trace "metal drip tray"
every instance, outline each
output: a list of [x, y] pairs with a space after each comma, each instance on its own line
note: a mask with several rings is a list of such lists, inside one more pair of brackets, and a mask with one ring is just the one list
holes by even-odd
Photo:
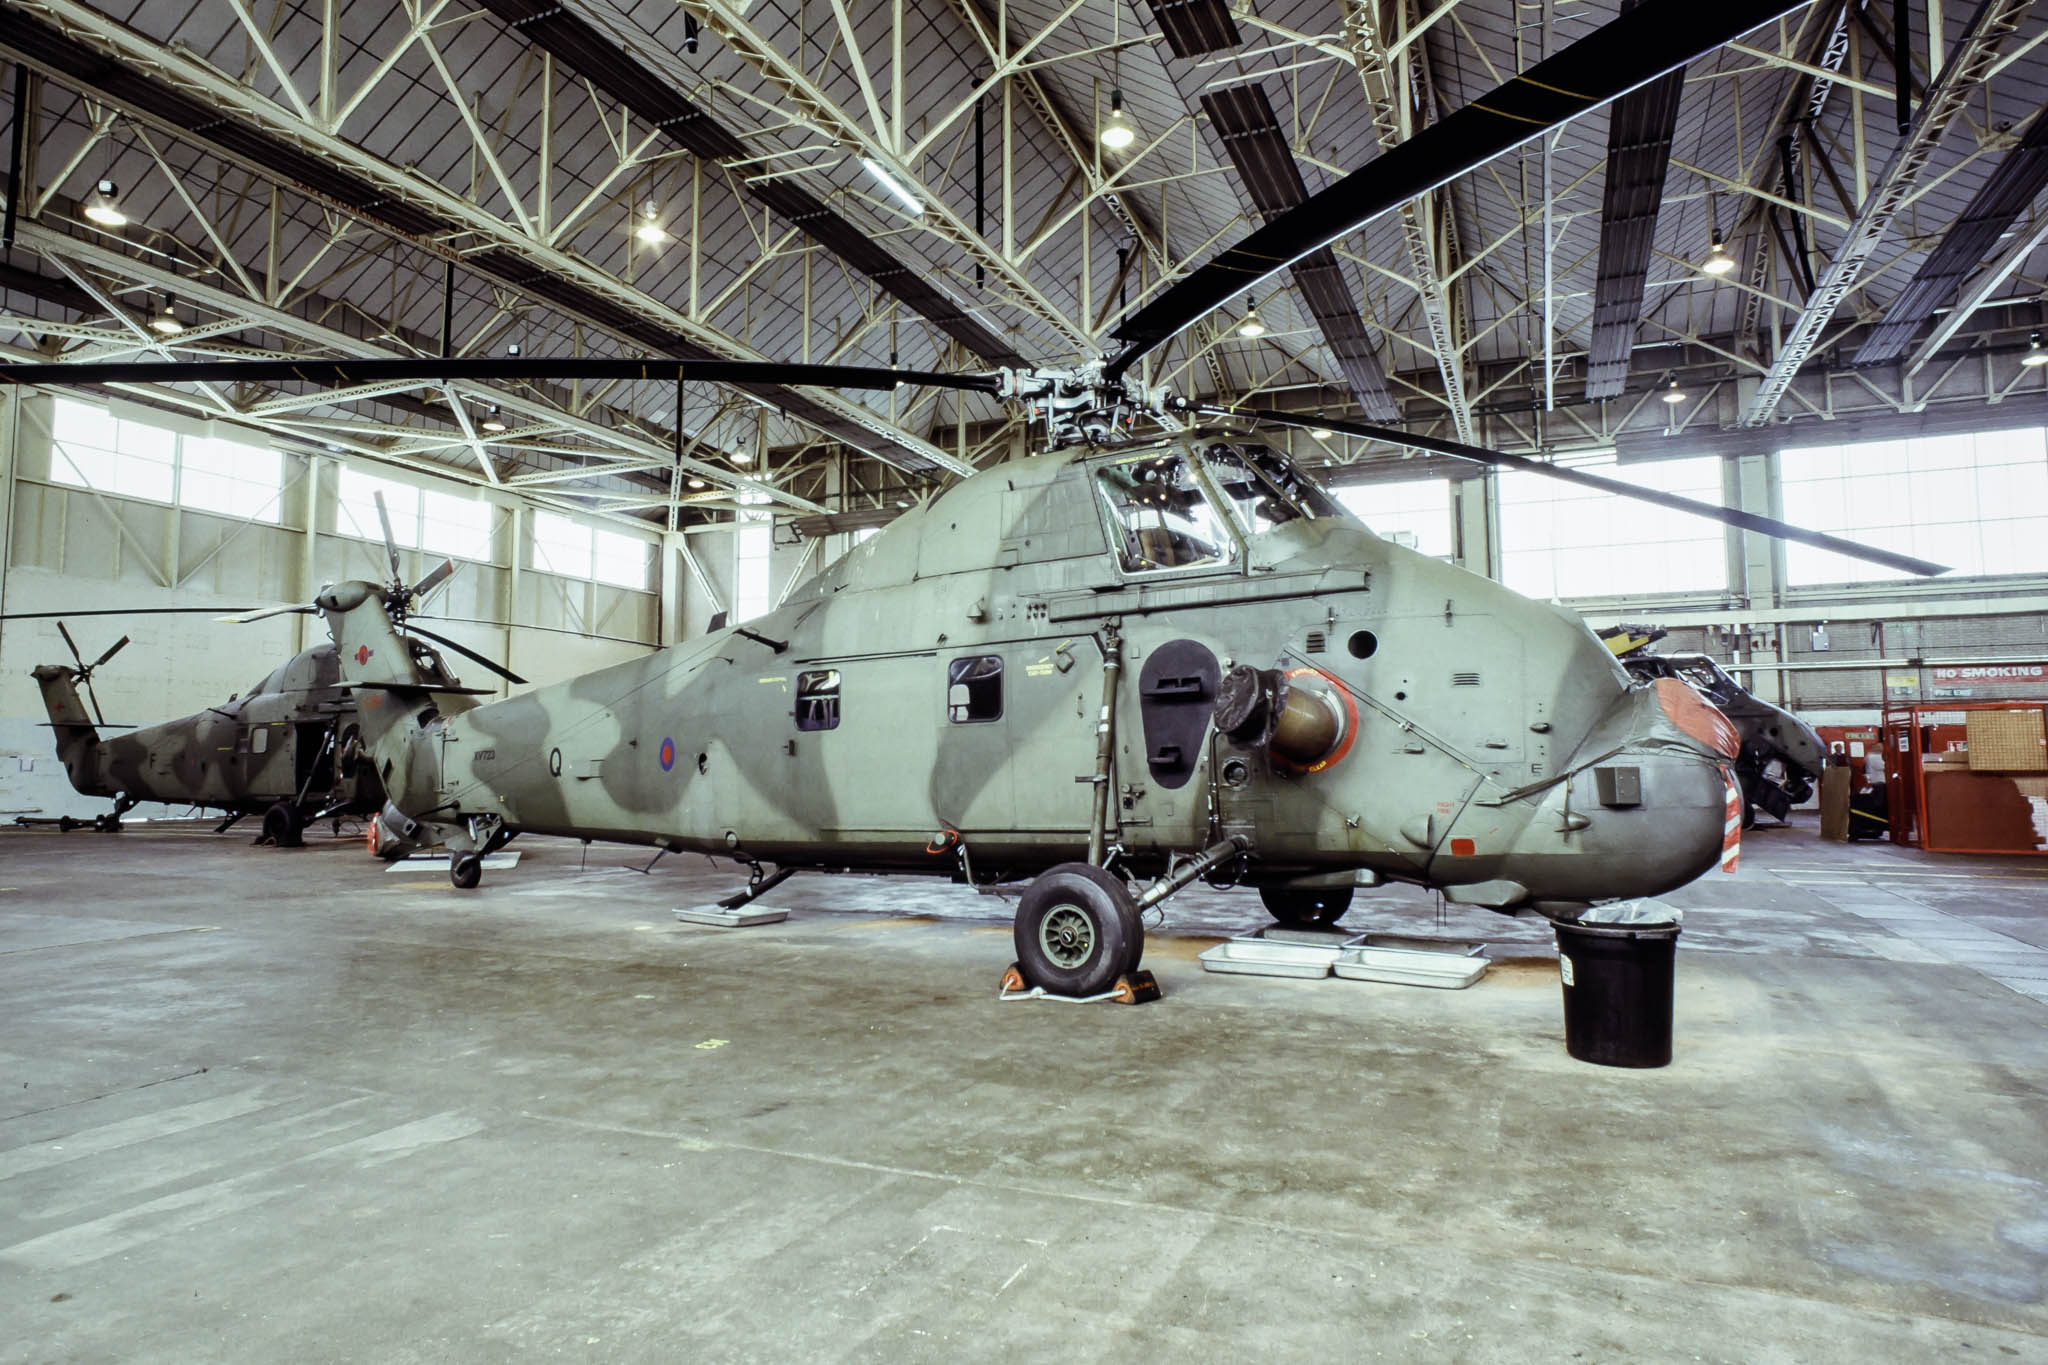
[[1485, 974], [1489, 964], [1476, 947], [1466, 954], [1374, 946], [1363, 943], [1339, 949], [1330, 967], [1335, 975], [1347, 979], [1448, 989], [1468, 988]]
[[1205, 969], [1214, 972], [1311, 979], [1326, 978], [1343, 949], [1336, 946], [1315, 945], [1246, 938], [1227, 941], [1201, 953], [1198, 958]]

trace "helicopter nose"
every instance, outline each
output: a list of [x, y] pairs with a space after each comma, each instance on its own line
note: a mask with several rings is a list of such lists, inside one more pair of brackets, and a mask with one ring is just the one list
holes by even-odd
[[[1595, 901], [1660, 895], [1690, 882], [1720, 863], [1729, 825], [1732, 756], [1740, 747], [1727, 720], [1679, 683], [1684, 695], [1633, 688], [1583, 743], [1562, 770], [1570, 775], [1521, 802], [1483, 812], [1469, 806], [1446, 842], [1451, 859], [1438, 858], [1432, 869], [1445, 883], [1472, 877], [1467, 887], [1445, 887], [1450, 900], [1525, 906], [1550, 914], [1572, 913]], [[1495, 860], [1483, 856], [1495, 838], [1507, 845]]]

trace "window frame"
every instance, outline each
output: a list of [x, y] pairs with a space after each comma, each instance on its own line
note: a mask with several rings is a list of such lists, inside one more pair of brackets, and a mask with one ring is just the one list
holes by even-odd
[[[1143, 454], [1120, 452], [1085, 465], [1093, 502], [1106, 537], [1106, 556], [1120, 578], [1133, 581], [1151, 581], [1163, 577], [1222, 573], [1239, 574], [1248, 561], [1246, 544], [1229, 499], [1212, 484], [1207, 466], [1197, 452], [1184, 446]], [[1214, 559], [1188, 564], [1133, 569], [1126, 562], [1126, 529], [1102, 476], [1111, 467], [1170, 457], [1178, 459], [1192, 474], [1193, 482], [1221, 533], [1219, 555]]]
[[[954, 657], [948, 661], [945, 704], [949, 725], [1000, 723], [1006, 713], [1005, 682], [1007, 667], [1001, 654], [973, 654]], [[995, 712], [990, 715], [956, 715], [951, 690], [956, 686], [971, 688], [978, 683], [987, 684], [991, 678], [955, 679], [955, 673], [964, 665], [972, 665], [992, 662], [995, 666], [992, 678], [995, 696]], [[964, 709], [971, 711], [975, 703], [971, 693]]]
[[[834, 667], [800, 671], [795, 678], [795, 704], [791, 714], [797, 731], [808, 733], [821, 733], [836, 729], [840, 726], [844, 679], [842, 670]], [[821, 700], [829, 701], [829, 719], [820, 724], [806, 716], [806, 703]], [[812, 688], [811, 680], [820, 678], [828, 680]]]

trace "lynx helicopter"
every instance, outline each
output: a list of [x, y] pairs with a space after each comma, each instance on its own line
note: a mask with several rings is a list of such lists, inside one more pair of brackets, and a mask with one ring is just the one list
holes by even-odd
[[[250, 814], [261, 814], [260, 843], [297, 848], [307, 827], [321, 819], [373, 815], [386, 797], [363, 747], [354, 692], [342, 681], [337, 649], [331, 640], [302, 651], [248, 689], [197, 713], [105, 738], [101, 730], [130, 728], [106, 723], [91, 682], [95, 672], [131, 642], [126, 634], [91, 663], [85, 662], [62, 618], [56, 628], [73, 655], [74, 665], [44, 664], [33, 669], [54, 732], [57, 754], [75, 791], [113, 801], [113, 809], [90, 821], [97, 830], [118, 831], [123, 814], [142, 802], [190, 805], [226, 813], [215, 832], [224, 831]], [[219, 613], [220, 607], [151, 607], [68, 612], [72, 617]], [[391, 593], [409, 603], [429, 592], [454, 570], [446, 561], [410, 588], [395, 580]], [[412, 635], [425, 635], [520, 684], [525, 680], [409, 620], [399, 618]], [[0, 621], [53, 618], [58, 612], [0, 615]], [[404, 856], [405, 846], [375, 846], [386, 859]], [[376, 495], [388, 549], [392, 542], [381, 494]], [[79, 823], [65, 816], [56, 822], [67, 829]], [[396, 551], [391, 549], [394, 580], [398, 579]]]
[[1360, 881], [1409, 881], [1473, 906], [1567, 916], [1596, 900], [1663, 893], [1721, 861], [1738, 741], [1726, 719], [1677, 680], [1637, 685], [1578, 617], [1376, 537], [1244, 423], [1330, 430], [1570, 480], [1921, 573], [1940, 567], [1760, 517], [1455, 442], [1325, 417], [1195, 404], [1125, 375], [1164, 340], [1291, 263], [1417, 195], [1796, 6], [1758, 0], [1703, 11], [1650, 0], [1271, 221], [1167, 289], [1118, 328], [1119, 353], [1072, 368], [958, 374], [767, 362], [465, 359], [14, 365], [0, 371], [14, 382], [603, 378], [793, 384], [885, 391], [903, 382], [983, 393], [1029, 406], [1051, 450], [969, 476], [812, 579], [769, 615], [573, 680], [484, 705], [399, 632], [406, 590], [357, 580], [328, 586], [305, 608], [326, 619], [389, 800], [378, 818], [393, 840], [446, 843], [455, 885], [477, 886], [484, 856], [525, 831], [723, 854], [755, 870], [744, 901], [799, 869], [929, 872], [981, 882], [1028, 879], [1014, 922], [1018, 962], [1029, 983], [1076, 996], [1109, 989], [1141, 960], [1142, 913], [1200, 877], [1251, 885], [1285, 923], [1334, 923]]

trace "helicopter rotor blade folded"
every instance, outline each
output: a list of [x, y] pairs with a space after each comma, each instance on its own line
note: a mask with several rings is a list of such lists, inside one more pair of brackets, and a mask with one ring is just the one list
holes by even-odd
[[288, 605], [247, 612], [239, 615], [231, 615], [217, 616], [215, 620], [227, 623], [244, 624], [285, 614], [314, 614], [318, 609], [310, 605]]
[[407, 621], [404, 628], [408, 631], [433, 641], [484, 667], [510, 682], [524, 686], [527, 680], [485, 656], [449, 638], [421, 627], [415, 621]]
[[1449, 440], [1320, 416], [1302, 416], [1275, 410], [1205, 406], [1197, 409], [1206, 415], [1232, 417], [1307, 430], [1321, 429], [1506, 469], [1521, 470], [1715, 520], [1737, 528], [1795, 542], [1918, 575], [1931, 576], [1950, 571], [1942, 565], [1797, 526], [1770, 517], [1700, 501], [1550, 463]]
[[379, 490], [374, 493], [374, 500], [391, 569], [391, 583], [402, 584], [399, 552], [394, 539], [392, 528], [383, 492]]
[[408, 598], [416, 602], [422, 599], [456, 571], [456, 566], [452, 559], [445, 559], [416, 583], [407, 593]]
[[81, 654], [63, 621], [59, 620], [57, 624], [57, 629], [73, 655], [77, 668], [82, 672], [87, 671]]
[[241, 608], [224, 608], [217, 606], [193, 606], [189, 607], [161, 607], [70, 610], [59, 612], [29, 612], [0, 614], [0, 621], [43, 619], [76, 616], [114, 616], [176, 614], [201, 614], [249, 610]]
[[1316, 250], [1334, 244], [1378, 217], [1577, 117], [1708, 53], [1757, 27], [1804, 6], [1807, 0], [1736, 0], [1700, 7], [1687, 0], [1646, 0], [1566, 48], [1429, 126], [1261, 227], [1186, 276], [1118, 325], [1113, 335], [1127, 344], [1104, 367], [1107, 378], [1118, 379], [1138, 360], [1195, 322]]
[[125, 634], [111, 646], [89, 666], [89, 669], [96, 669], [105, 663], [131, 642], [130, 637]]

